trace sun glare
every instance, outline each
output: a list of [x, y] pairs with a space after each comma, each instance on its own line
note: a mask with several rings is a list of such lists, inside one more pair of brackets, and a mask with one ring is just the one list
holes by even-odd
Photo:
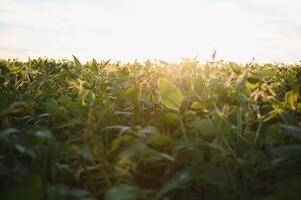
[[[261, 1], [229, 0], [225, 1], [193, 0], [183, 1], [179, 0], [153, 1], [140, 0], [86, 1], [81, 0], [71, 1], [66, 0], [60, 1], [46, 1], [32, 0], [28, 1], [14, 0], [1, 0], [0, 5], [0, 56], [6, 58], [12, 58], [16, 57], [24, 59], [42, 56], [58, 58], [64, 57], [69, 58], [73, 53], [83, 60], [89, 60], [93, 58], [102, 59], [112, 59], [126, 61], [153, 59], [162, 59], [170, 61], [177, 61], [183, 57], [193, 57], [197, 55], [203, 61], [210, 58], [210, 53], [213, 48], [218, 49], [217, 57], [228, 60], [234, 60], [240, 62], [248, 62], [254, 57], [259, 61], [276, 61], [297, 62], [301, 52], [300, 37], [300, 27], [298, 9], [300, 2], [296, 0], [290, 0], [289, 4], [278, 1]], [[299, 30], [298, 34], [294, 34], [295, 30]]]

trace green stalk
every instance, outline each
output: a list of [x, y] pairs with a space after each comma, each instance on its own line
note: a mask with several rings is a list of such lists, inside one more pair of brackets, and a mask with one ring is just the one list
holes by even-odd
[[181, 129], [184, 139], [186, 139], [187, 141], [188, 137], [187, 139], [186, 129], [184, 124], [183, 119], [179, 112], [178, 111], [178, 115], [180, 119], [180, 125]]

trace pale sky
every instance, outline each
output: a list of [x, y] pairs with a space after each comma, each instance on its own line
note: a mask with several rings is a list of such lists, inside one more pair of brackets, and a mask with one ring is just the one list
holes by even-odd
[[42, 57], [59, 58], [71, 58], [73, 53], [81, 60], [98, 59], [109, 59], [125, 61], [152, 59], [163, 59], [169, 61], [178, 61], [183, 57], [193, 57], [198, 55], [199, 61], [204, 61], [210, 58], [210, 53], [213, 48], [217, 49], [217, 59], [222, 59], [240, 62], [249, 62], [254, 57], [259, 62], [298, 62], [301, 58], [301, 0], [0, 0], [0, 58], [17, 58], [22, 59]]

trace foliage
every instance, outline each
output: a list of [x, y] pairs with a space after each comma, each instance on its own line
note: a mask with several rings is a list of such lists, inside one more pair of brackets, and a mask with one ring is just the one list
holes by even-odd
[[1, 199], [112, 199], [116, 200], [141, 199], [174, 199], [296, 199], [300, 198], [301, 136], [301, 109], [299, 88], [301, 84], [301, 69], [299, 65], [269, 64], [262, 65], [256, 64], [241, 65], [233, 62], [201, 64], [194, 60], [186, 59], [176, 65], [160, 61], [128, 64], [108, 61], [82, 63], [73, 55], [73, 61], [66, 60], [36, 59], [23, 62], [16, 60], [0, 60], [0, 185]]

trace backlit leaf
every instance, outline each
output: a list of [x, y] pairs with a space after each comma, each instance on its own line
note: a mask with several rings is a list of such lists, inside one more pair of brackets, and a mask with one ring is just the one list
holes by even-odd
[[194, 128], [200, 132], [201, 134], [208, 135], [213, 134], [216, 130], [213, 124], [210, 119], [205, 118], [207, 119], [196, 118], [193, 123]]
[[80, 62], [77, 57], [76, 58], [73, 54], [73, 58], [76, 68], [81, 68], [82, 66]]
[[162, 78], [161, 77], [158, 81], [158, 87], [159, 91], [160, 99], [163, 105], [164, 105], [168, 108], [178, 111], [180, 107], [183, 100], [183, 97], [181, 92], [174, 84], [167, 80]]

